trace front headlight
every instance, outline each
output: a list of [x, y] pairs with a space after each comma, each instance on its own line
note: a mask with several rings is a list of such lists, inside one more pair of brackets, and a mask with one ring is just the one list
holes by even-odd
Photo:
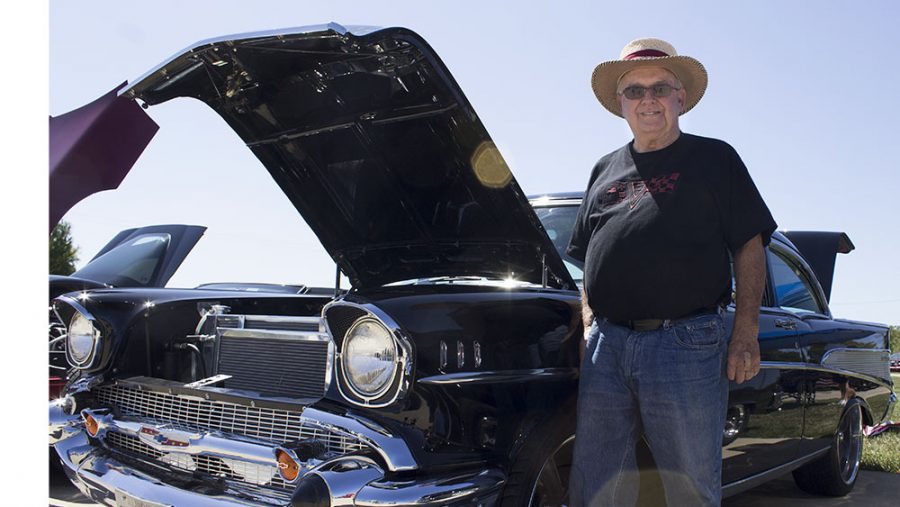
[[96, 351], [99, 338], [99, 332], [94, 325], [92, 320], [87, 317], [80, 312], [76, 312], [70, 321], [67, 334], [67, 352], [69, 359], [73, 366], [80, 367], [87, 365], [92, 361]]
[[375, 319], [365, 318], [356, 322], [348, 331], [343, 342], [341, 364], [347, 384], [356, 395], [368, 399], [376, 398], [384, 394], [391, 385], [397, 371], [397, 347], [390, 331]]

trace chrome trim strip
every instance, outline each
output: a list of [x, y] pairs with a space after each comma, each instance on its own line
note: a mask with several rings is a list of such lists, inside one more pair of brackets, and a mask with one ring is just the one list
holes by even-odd
[[403, 439], [390, 433], [387, 429], [371, 420], [367, 419], [355, 414], [351, 416], [341, 416], [309, 407], [303, 411], [303, 418], [308, 419], [333, 431], [347, 433], [368, 444], [381, 458], [388, 469], [393, 472], [418, 470], [419, 466], [408, 447]]
[[898, 401], [898, 397], [895, 393], [891, 393], [889, 398], [887, 407], [884, 414], [881, 416], [880, 421], [876, 421], [876, 423], [880, 422], [884, 422], [886, 418], [892, 414], [894, 407]]
[[[884, 349], [840, 348], [835, 348], [827, 351], [820, 360], [821, 365], [829, 366], [842, 371], [852, 371], [886, 380], [890, 379], [890, 350]], [[867, 366], [871, 366], [874, 371], [863, 371]]]
[[824, 363], [828, 361], [829, 357], [837, 353], [845, 353], [849, 352], [854, 353], [878, 353], [890, 355], [891, 351], [888, 349], [879, 349], [857, 348], [853, 348], [843, 347], [841, 348], [833, 348], [827, 351], [823, 356], [820, 362]]
[[[93, 322], [97, 319], [76, 299], [72, 297], [65, 295], [60, 295], [56, 299], [66, 303], [80, 313]], [[59, 320], [63, 323], [62, 319]], [[87, 297], [86, 293], [84, 297]]]
[[841, 375], [860, 379], [888, 387], [892, 384], [888, 380], [871, 376], [863, 373], [831, 367], [822, 364], [799, 362], [782, 362], [762, 361], [761, 368], [771, 369], [817, 371]]
[[504, 370], [454, 373], [426, 377], [419, 379], [417, 383], [428, 385], [479, 384], [491, 384], [530, 381], [554, 381], [575, 379], [578, 375], [578, 368], [559, 367], [557, 368], [549, 368], [525, 370]]
[[785, 474], [811, 461], [816, 459], [830, 451], [830, 447], [819, 450], [807, 455], [765, 471], [733, 482], [722, 485], [722, 498], [734, 495], [755, 487], [769, 480], [773, 477]]
[[261, 329], [257, 328], [219, 328], [220, 335], [224, 337], [231, 337], [245, 339], [268, 339], [292, 341], [315, 341], [322, 342], [331, 341], [328, 336], [315, 332]]

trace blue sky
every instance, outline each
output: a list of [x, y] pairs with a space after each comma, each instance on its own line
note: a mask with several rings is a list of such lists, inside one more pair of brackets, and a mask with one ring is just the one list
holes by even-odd
[[[75, 2], [54, 0], [49, 3], [49, 115], [62, 114], [96, 98], [124, 80], [132, 80], [196, 41], [222, 35], [335, 21], [345, 25], [405, 26], [425, 37], [456, 78], [526, 193], [583, 189], [594, 161], [632, 138], [624, 122], [604, 111], [592, 94], [588, 79], [597, 62], [615, 58], [627, 41], [644, 36], [660, 37], [704, 63], [711, 77], [707, 94], [697, 107], [682, 118], [683, 131], [724, 139], [739, 151], [782, 229], [847, 231], [858, 250], [838, 259], [831, 306], [835, 316], [900, 324], [900, 240], [895, 221], [900, 212], [898, 164], [892, 156], [898, 142], [898, 100], [891, 91], [900, 80], [896, 36], [898, 2], [720, 2], [559, 2], [555, 5], [477, 1], [436, 2], [156, 1], [138, 8], [122, 2]], [[157, 223], [189, 223], [209, 226], [209, 231], [169, 286], [191, 286], [212, 280], [298, 283], [333, 285], [334, 268], [326, 252], [253, 155], [210, 109], [195, 101], [180, 99], [148, 109], [161, 130], [118, 190], [91, 196], [66, 214], [84, 262], [120, 229]]]

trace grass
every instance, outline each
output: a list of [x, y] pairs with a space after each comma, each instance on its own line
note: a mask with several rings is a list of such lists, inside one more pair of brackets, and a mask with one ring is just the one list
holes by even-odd
[[[865, 438], [861, 463], [862, 468], [868, 470], [900, 473], [900, 431], [894, 430], [888, 430], [877, 436]], [[894, 391], [897, 392], [900, 387], [900, 374], [891, 374], [894, 382]], [[899, 412], [895, 406], [893, 416], [888, 420], [896, 420]]]

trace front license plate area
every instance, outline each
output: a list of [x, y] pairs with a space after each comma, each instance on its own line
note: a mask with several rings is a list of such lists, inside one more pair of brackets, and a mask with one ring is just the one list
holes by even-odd
[[154, 502], [141, 499], [121, 490], [115, 490], [115, 503], [117, 507], [172, 507], [171, 505]]

